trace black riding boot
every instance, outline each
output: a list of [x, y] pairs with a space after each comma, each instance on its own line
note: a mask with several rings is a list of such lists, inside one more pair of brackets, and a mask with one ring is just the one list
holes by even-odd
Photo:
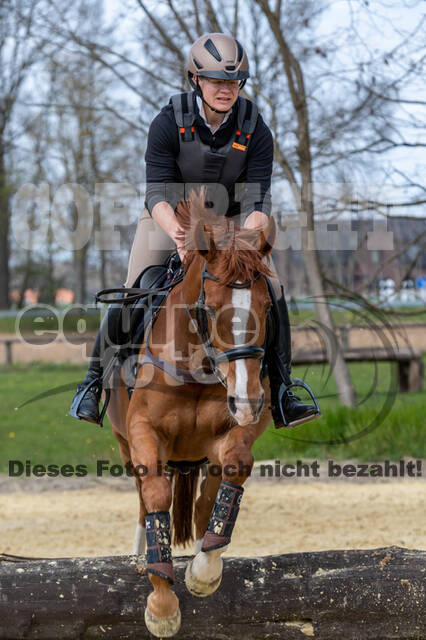
[[283, 288], [281, 286], [281, 296], [277, 301], [271, 286], [270, 292], [273, 303], [272, 310], [275, 325], [274, 340], [267, 355], [267, 360], [271, 394], [271, 410], [276, 429], [286, 426], [295, 426], [314, 419], [320, 415], [318, 405], [303, 403], [289, 388], [292, 384], [291, 375], [291, 343], [290, 324], [287, 305], [285, 300]]
[[[84, 380], [77, 388], [69, 413], [73, 417], [102, 425], [108, 399], [104, 404], [104, 408], [100, 414], [99, 407], [104, 378], [108, 378], [110, 374], [110, 368], [114, 356], [117, 351], [118, 345], [123, 344], [123, 333], [121, 328], [122, 320], [122, 306], [111, 306], [105, 314], [95, 341], [87, 374]], [[109, 399], [109, 389], [106, 393]]]

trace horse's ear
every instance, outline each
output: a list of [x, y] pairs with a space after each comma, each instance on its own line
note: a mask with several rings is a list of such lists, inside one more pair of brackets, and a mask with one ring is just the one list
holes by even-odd
[[268, 223], [264, 229], [262, 229], [260, 240], [260, 246], [259, 251], [265, 256], [269, 254], [272, 250], [273, 246], [275, 242], [276, 234], [276, 224], [274, 218], [271, 216], [268, 221]]
[[205, 226], [201, 220], [199, 220], [196, 225], [194, 231], [193, 237], [194, 241], [194, 246], [197, 251], [201, 255], [205, 258], [207, 262], [211, 261], [216, 254], [216, 246], [213, 237], [213, 229], [209, 226]]

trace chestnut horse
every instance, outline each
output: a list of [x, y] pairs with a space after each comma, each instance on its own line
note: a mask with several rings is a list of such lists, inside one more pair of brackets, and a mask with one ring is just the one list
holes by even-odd
[[[187, 568], [185, 579], [188, 589], [195, 595], [203, 597], [213, 593], [219, 586], [222, 574], [222, 554], [229, 543], [243, 491], [242, 486], [253, 468], [251, 448], [270, 423], [269, 384], [264, 385], [261, 374], [265, 346], [267, 317], [271, 303], [266, 278], [270, 273], [265, 260], [272, 248], [275, 226], [273, 218], [264, 232], [235, 228], [223, 217], [206, 226], [207, 214], [201, 197], [192, 196], [190, 204], [180, 206], [178, 214], [187, 234], [195, 243], [186, 255], [184, 279], [170, 293], [159, 313], [140, 352], [137, 382], [130, 401], [124, 388], [116, 390], [115, 409], [109, 413], [122, 458], [135, 475], [140, 501], [140, 513], [132, 553], [143, 553], [147, 541], [147, 570], [153, 589], [147, 600], [145, 619], [149, 631], [158, 637], [171, 637], [180, 627], [179, 601], [172, 589], [173, 573], [169, 511], [173, 502], [174, 543], [185, 544], [192, 539], [192, 518], [194, 513], [196, 538], [194, 556]], [[196, 501], [198, 469], [190, 464], [208, 460], [208, 466]], [[164, 473], [183, 461], [186, 466], [185, 472]]]

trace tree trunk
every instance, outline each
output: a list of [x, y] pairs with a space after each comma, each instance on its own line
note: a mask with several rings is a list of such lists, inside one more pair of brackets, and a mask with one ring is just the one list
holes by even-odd
[[[212, 597], [196, 599], [185, 589], [184, 574], [187, 558], [176, 558], [174, 562], [176, 579], [175, 589], [180, 601], [182, 627], [176, 638], [188, 640], [305, 640], [311, 637], [317, 640], [356, 640], [424, 639], [426, 635], [425, 573], [426, 569], [426, 552], [393, 547], [373, 550], [348, 550], [299, 553], [265, 557], [225, 559], [222, 584]], [[124, 638], [141, 640], [151, 638], [144, 624], [144, 611], [146, 599], [152, 588], [142, 565], [136, 557], [125, 556], [34, 560], [0, 555], [0, 638], [10, 640], [17, 638], [60, 639]]]
[[317, 251], [317, 246], [314, 232], [315, 226], [313, 196], [312, 192], [313, 178], [309, 111], [303, 71], [300, 63], [293, 53], [286, 39], [280, 20], [280, 11], [273, 12], [267, 0], [256, 0], [268, 20], [273, 35], [278, 45], [283, 64], [295, 116], [297, 140], [298, 171], [300, 172], [301, 182], [297, 183], [295, 170], [288, 161], [277, 140], [275, 142], [276, 158], [289, 182], [298, 205], [298, 209], [302, 234], [302, 252], [311, 292], [314, 297], [317, 315], [327, 335], [330, 346], [330, 361], [340, 400], [346, 406], [356, 406], [356, 395], [340, 344], [335, 338], [336, 332], [324, 291]]
[[32, 260], [32, 254], [31, 250], [27, 250], [27, 254], [24, 269], [22, 280], [19, 293], [19, 306], [20, 308], [24, 307], [25, 303], [25, 292], [28, 288], [30, 283], [30, 277], [31, 279], [33, 265]]
[[74, 251], [74, 263], [75, 283], [74, 287], [75, 295], [75, 302], [79, 304], [86, 304], [87, 288], [87, 245], [81, 249]]
[[338, 339], [336, 330], [325, 295], [316, 251], [308, 248], [304, 242], [303, 255], [311, 293], [314, 299], [316, 312], [323, 329], [328, 350], [328, 358], [332, 371], [333, 376], [338, 390], [340, 402], [346, 406], [352, 407], [356, 405], [356, 395], [347, 364], [344, 358], [343, 348]]
[[10, 251], [9, 242], [10, 213], [9, 202], [9, 186], [6, 177], [4, 149], [0, 138], [0, 308], [9, 308], [10, 304], [9, 295], [10, 280], [9, 261], [9, 255]]

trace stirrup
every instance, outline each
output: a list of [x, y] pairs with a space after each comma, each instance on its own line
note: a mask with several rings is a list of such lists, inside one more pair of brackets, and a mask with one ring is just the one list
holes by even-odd
[[[73, 399], [71, 407], [68, 413], [69, 416], [82, 420], [82, 418], [77, 413], [82, 402], [86, 395], [91, 389], [94, 386], [99, 384], [102, 389], [102, 380], [99, 378], [95, 378], [89, 383], [81, 386], [81, 387], [76, 393]], [[110, 397], [110, 389], [105, 389], [105, 400], [101, 412], [100, 412], [98, 424], [103, 428], [103, 420], [109, 403]]]
[[[278, 393], [278, 408], [280, 413], [284, 428], [291, 428], [308, 422], [318, 418], [322, 415], [320, 408], [312, 390], [307, 383], [298, 378], [292, 378], [290, 384], [286, 384], [283, 382], [280, 386]], [[292, 422], [288, 422], [284, 414], [282, 407], [282, 402], [284, 394], [294, 387], [302, 387], [307, 391], [315, 407], [315, 412]]]

